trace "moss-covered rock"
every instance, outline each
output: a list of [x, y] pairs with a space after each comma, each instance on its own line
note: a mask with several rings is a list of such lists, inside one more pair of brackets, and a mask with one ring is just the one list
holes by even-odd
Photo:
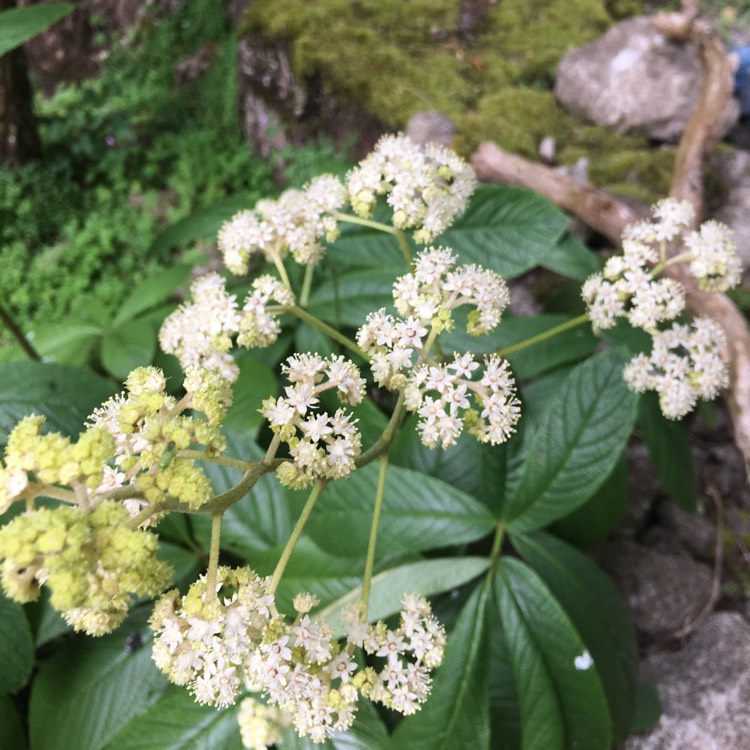
[[558, 106], [550, 89], [558, 61], [569, 49], [587, 43], [603, 33], [617, 19], [643, 11], [643, 0], [381, 0], [254, 0], [245, 18], [243, 30], [285, 43], [295, 75], [302, 81], [314, 82], [327, 94], [365, 109], [393, 128], [403, 128], [414, 113], [432, 108], [453, 118], [457, 124], [456, 148], [467, 156], [484, 140], [493, 140], [508, 150], [534, 159], [544, 136], [555, 137], [560, 163], [572, 164], [582, 155], [588, 156], [592, 180], [647, 201], [662, 194], [668, 186], [670, 152], [654, 153], [643, 139], [619, 136], [571, 117]]

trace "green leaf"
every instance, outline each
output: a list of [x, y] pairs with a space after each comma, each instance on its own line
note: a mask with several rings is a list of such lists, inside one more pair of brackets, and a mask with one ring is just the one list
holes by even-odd
[[536, 529], [566, 515], [584, 503], [609, 476], [624, 448], [635, 421], [637, 398], [627, 387], [622, 377], [626, 356], [621, 350], [611, 350], [591, 358], [575, 368], [564, 384], [546, 415], [539, 423], [529, 443], [520, 481], [503, 511], [512, 531], [518, 532]]
[[636, 689], [635, 704], [635, 710], [631, 727], [630, 728], [630, 733], [638, 733], [647, 731], [655, 725], [661, 716], [662, 708], [658, 692], [656, 688], [652, 685], [647, 683], [639, 682]]
[[[122, 727], [144, 711], [160, 697], [167, 685], [167, 678], [158, 671], [151, 659], [150, 632], [145, 623], [145, 616], [133, 616], [115, 633], [96, 639], [80, 637], [68, 642], [65, 647], [41, 664], [32, 686], [29, 713], [30, 741], [34, 750], [99, 750], [107, 745]], [[137, 649], [129, 648], [129, 640], [137, 632], [143, 641]]]
[[[407, 554], [465, 543], [483, 537], [494, 529], [495, 521], [485, 507], [473, 498], [440, 481], [400, 467], [390, 466], [387, 475], [376, 555], [380, 557], [392, 555]], [[361, 558], [367, 548], [372, 510], [376, 492], [378, 467], [371, 464], [345, 479], [331, 483], [322, 494], [306, 526], [306, 534], [323, 549], [329, 549], [344, 557]]]
[[568, 218], [550, 202], [530, 190], [508, 186], [484, 186], [476, 190], [465, 213], [458, 218], [452, 227], [445, 231], [439, 238], [439, 244], [453, 248], [463, 263], [476, 263], [495, 271], [505, 278], [513, 278], [540, 264], [557, 244], [570, 224]]
[[131, 320], [141, 313], [150, 309], [170, 298], [176, 289], [190, 278], [192, 267], [187, 265], [179, 265], [169, 269], [160, 271], [152, 275], [137, 285], [121, 305], [113, 321], [114, 327]]
[[638, 666], [638, 657], [634, 633], [626, 610], [611, 582], [590, 559], [575, 549], [547, 534], [539, 533], [531, 535], [510, 537], [514, 546], [541, 578], [563, 608], [583, 640], [593, 659], [605, 692], [616, 739], [622, 741], [628, 736], [633, 715]]
[[33, 345], [45, 361], [74, 366], [81, 366], [87, 363], [92, 349], [104, 330], [100, 325], [72, 318], [58, 323], [49, 323], [37, 325], [33, 331]]
[[110, 750], [215, 750], [243, 750], [237, 719], [240, 703], [222, 710], [198, 704], [186, 688], [170, 684], [158, 700], [146, 710], [133, 718], [105, 746]]
[[444, 661], [435, 674], [432, 692], [419, 713], [404, 720], [393, 735], [391, 747], [395, 750], [481, 750], [489, 748], [489, 706], [488, 685], [489, 673], [487, 619], [489, 585], [486, 581], [474, 591], [464, 607], [454, 628], [448, 638]]
[[393, 308], [392, 289], [393, 283], [400, 274], [390, 266], [364, 271], [360, 270], [338, 275], [320, 285], [311, 295], [308, 308], [311, 313], [325, 321], [337, 326], [359, 327], [363, 324], [368, 314], [383, 307]]
[[14, 705], [9, 696], [0, 694], [0, 748], [7, 750], [26, 750], [27, 746], [26, 740], [21, 719]]
[[598, 257], [572, 234], [566, 233], [550, 250], [541, 260], [540, 265], [556, 273], [581, 282], [585, 281], [589, 276], [600, 271], [601, 267]]
[[67, 3], [50, 4], [9, 9], [0, 12], [0, 56], [19, 46], [69, 14], [74, 10], [74, 5]]
[[521, 713], [523, 750], [541, 748], [548, 750], [600, 750], [611, 746], [612, 732], [604, 692], [597, 672], [586, 658], [589, 653], [570, 620], [549, 591], [533, 571], [520, 561], [505, 557], [500, 561], [495, 578], [496, 603], [506, 635]]
[[21, 605], [7, 598], [4, 594], [0, 592], [0, 693], [11, 693], [15, 692], [25, 685], [31, 674], [34, 661], [34, 648], [32, 635], [27, 618]]
[[662, 415], [656, 393], [647, 393], [641, 397], [638, 414], [638, 426], [649, 451], [652, 463], [665, 490], [672, 500], [685, 510], [692, 511], [696, 510], [695, 474], [688, 430], [684, 420], [669, 420]]
[[305, 323], [301, 323], [295, 330], [295, 348], [297, 352], [306, 352], [315, 353], [321, 356], [326, 357], [334, 353], [334, 350], [329, 339], [320, 331], [309, 324]]
[[322, 743], [314, 743], [307, 737], [303, 738], [298, 735], [294, 729], [286, 729], [283, 733], [283, 742], [280, 746], [281, 750], [387, 750], [390, 746], [386, 728], [372, 703], [365, 700], [360, 700], [358, 705], [357, 712], [353, 726], [345, 732], [336, 733]]
[[150, 253], [161, 254], [175, 247], [183, 247], [197, 240], [208, 239], [215, 239], [221, 225], [239, 211], [251, 208], [254, 203], [253, 199], [244, 195], [233, 195], [218, 202], [170, 225], [155, 237], [150, 248]]
[[[594, 352], [598, 342], [589, 325], [579, 325], [540, 343], [511, 354], [507, 356], [517, 379], [523, 380], [553, 369], [563, 364], [580, 361]], [[453, 332], [441, 336], [440, 343], [444, 351], [490, 353], [511, 346], [548, 331], [571, 320], [572, 316], [552, 314], [507, 318], [491, 333], [478, 337], [469, 336], [463, 327], [458, 324]]]
[[[480, 575], [490, 566], [489, 557], [455, 557], [424, 560], [391, 568], [375, 575], [372, 579], [368, 613], [368, 620], [373, 621], [385, 618], [401, 610], [401, 598], [406, 593], [415, 593], [427, 597], [459, 587]], [[342, 608], [361, 599], [362, 589], [361, 585], [357, 585], [346, 594], [323, 609], [320, 613], [327, 623], [333, 627], [337, 637], [345, 635], [344, 623], [340, 618]]]
[[40, 414], [46, 417], [49, 428], [73, 437], [82, 431], [84, 422], [94, 409], [110, 397], [114, 391], [109, 382], [87, 370], [60, 365], [27, 361], [0, 364], [0, 446], [5, 446], [10, 431], [18, 420], [29, 414]]
[[570, 514], [556, 521], [551, 528], [556, 535], [582, 549], [589, 549], [607, 539], [618, 527], [624, 516], [628, 499], [628, 470], [627, 463], [623, 454], [610, 475], [599, 488], [592, 497]]
[[102, 338], [101, 347], [101, 358], [103, 366], [118, 379], [125, 380], [130, 372], [137, 367], [150, 365], [156, 352], [156, 333], [152, 325], [144, 320], [137, 319], [126, 322], [107, 331]]
[[[245, 438], [253, 436], [264, 420], [259, 410], [265, 398], [277, 396], [278, 386], [277, 380], [273, 373], [267, 366], [260, 362], [251, 354], [243, 354], [236, 358], [236, 362], [239, 367], [239, 376], [233, 387], [233, 402], [228, 411], [225, 421], [225, 425], [228, 430], [240, 431], [244, 433]], [[237, 457], [244, 458], [240, 453]]]
[[491, 446], [481, 443], [464, 431], [455, 445], [445, 449], [431, 449], [423, 444], [415, 428], [416, 418], [412, 416], [407, 419], [394, 444], [391, 454], [393, 464], [418, 471], [423, 474], [447, 483], [479, 500], [490, 509], [493, 514], [498, 514], [508, 491], [506, 479], [509, 456], [512, 461], [521, 442], [520, 436], [514, 436], [512, 440], [500, 446]]

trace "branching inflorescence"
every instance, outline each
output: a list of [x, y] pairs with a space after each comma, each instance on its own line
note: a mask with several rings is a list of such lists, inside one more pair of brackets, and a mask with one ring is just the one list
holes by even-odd
[[[511, 437], [522, 414], [510, 365], [497, 353], [443, 352], [439, 337], [459, 325], [458, 308], [465, 308], [467, 333], [478, 337], [495, 329], [510, 299], [505, 281], [491, 269], [463, 263], [450, 247], [428, 246], [412, 259], [405, 232], [423, 246], [439, 237], [465, 207], [476, 181], [470, 168], [452, 152], [437, 146], [418, 147], [403, 136], [387, 136], [343, 181], [329, 175], [235, 215], [219, 232], [218, 247], [231, 274], [245, 275], [255, 254], [271, 265], [258, 273], [241, 303], [218, 272], [194, 280], [191, 298], [166, 319], [159, 334], [163, 351], [176, 355], [185, 373], [181, 397], [169, 395], [163, 372], [150, 366], [133, 370], [122, 393], [95, 410], [77, 441], [45, 430], [44, 417], [27, 416], [12, 431], [0, 470], [0, 511], [21, 500], [27, 509], [0, 530], [3, 590], [16, 601], [29, 602], [47, 585], [52, 603], [73, 627], [96, 636], [118, 627], [136, 597], [156, 597], [171, 585], [172, 569], [156, 557], [158, 536], [149, 528], [169, 512], [204, 513], [213, 517], [208, 570], [182, 595], [176, 589], [160, 597], [151, 616], [154, 662], [174, 683], [186, 686], [198, 702], [223, 707], [249, 690], [263, 699], [245, 698], [239, 715], [243, 741], [248, 748], [263, 748], [279, 740], [281, 725], [319, 742], [351, 726], [361, 696], [407, 716], [429, 697], [433, 671], [442, 661], [446, 635], [421, 595], [404, 594], [398, 623], [368, 623], [368, 601], [389, 450], [407, 411], [415, 414], [421, 442], [430, 447], [451, 447], [465, 430], [483, 443], [498, 445]], [[692, 218], [688, 205], [667, 199], [655, 207], [655, 220], [630, 227], [623, 240], [623, 255], [611, 258], [582, 288], [594, 328], [606, 331], [621, 317], [653, 335], [652, 352], [636, 356], [623, 373], [632, 390], [657, 390], [665, 415], [676, 419], [727, 385], [720, 330], [710, 319], [658, 328], [683, 313], [685, 292], [677, 282], [658, 276], [669, 265], [686, 262], [707, 291], [722, 291], [738, 281], [739, 265], [729, 230], [713, 221], [683, 237]], [[360, 602], [341, 612], [347, 633], [340, 643], [309, 593], [300, 592], [287, 615], [277, 608], [276, 591], [297, 540], [327, 483], [344, 478], [376, 457], [382, 462]], [[346, 221], [392, 234], [410, 268], [393, 284], [393, 309], [372, 310], [352, 340], [305, 311], [313, 269]], [[280, 337], [282, 313], [301, 318], [347, 349], [352, 357], [299, 352], [285, 359], [283, 396], [265, 398], [260, 410], [272, 434], [264, 458], [257, 462], [225, 457], [223, 426], [238, 373], [233, 347], [268, 347]], [[219, 566], [221, 514], [248, 494], [260, 477], [274, 470], [286, 487], [313, 489], [272, 576], [261, 578], [252, 569]], [[398, 395], [387, 429], [373, 444], [364, 447], [354, 410], [366, 394], [365, 366], [377, 386]], [[244, 470], [240, 483], [216, 496], [201, 462], [223, 463]], [[294, 292], [285, 263], [305, 265], [303, 288]], [[390, 209], [390, 224], [372, 219], [381, 197]], [[55, 509], [35, 505], [40, 496], [61, 501]]]

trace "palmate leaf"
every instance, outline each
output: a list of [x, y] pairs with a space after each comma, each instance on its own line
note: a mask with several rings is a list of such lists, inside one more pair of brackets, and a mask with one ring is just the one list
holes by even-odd
[[616, 739], [623, 740], [628, 736], [633, 716], [637, 677], [638, 659], [634, 633], [625, 608], [612, 584], [590, 559], [565, 543], [547, 534], [538, 533], [531, 535], [512, 536], [513, 545], [528, 564], [532, 566], [565, 611], [592, 656], [605, 693]]
[[521, 721], [521, 750], [600, 750], [611, 746], [612, 730], [605, 696], [599, 676], [584, 643], [565, 612], [535, 573], [523, 563], [514, 559], [505, 557], [500, 560], [494, 579], [495, 600], [506, 638], [509, 657], [514, 677]]
[[[388, 471], [376, 554], [378, 558], [393, 555], [410, 555], [423, 550], [447, 547], [479, 539], [492, 531], [496, 522], [484, 506], [472, 497], [440, 481], [400, 467], [389, 466]], [[305, 529], [306, 534], [321, 548], [345, 557], [361, 558], [367, 548], [374, 499], [376, 492], [378, 467], [371, 464], [345, 479], [330, 483], [321, 495]]]
[[[151, 659], [150, 634], [145, 622], [145, 612], [130, 617], [115, 633], [96, 639], [85, 637], [76, 638], [41, 664], [32, 685], [29, 713], [30, 743], [33, 750], [103, 750], [122, 727], [145, 710], [161, 696], [167, 684], [167, 677], [159, 672]], [[129, 637], [137, 633], [140, 639], [138, 648], [129, 647]]]
[[0, 446], [4, 446], [10, 431], [18, 420], [29, 414], [40, 414], [45, 416], [49, 428], [70, 436], [76, 435], [83, 430], [83, 423], [92, 411], [115, 392], [114, 385], [86, 369], [28, 361], [0, 364]]
[[534, 433], [528, 442], [522, 474], [513, 494], [504, 507], [504, 516], [513, 532], [534, 530], [568, 514], [585, 502], [610, 474], [622, 451], [635, 422], [637, 398], [626, 386], [621, 374], [628, 355], [620, 350], [611, 350], [589, 359], [575, 368], [557, 392], [545, 416], [536, 424]]
[[489, 675], [487, 613], [490, 587], [487, 579], [475, 589], [462, 611], [455, 627], [449, 635], [443, 663], [436, 672], [430, 697], [417, 714], [404, 720], [392, 736], [391, 750], [487, 750], [490, 740], [488, 679]]
[[199, 705], [184, 686], [169, 685], [160, 698], [145, 711], [134, 718], [106, 744], [107, 750], [192, 750], [243, 750], [237, 720], [239, 703], [221, 710], [211, 706]]

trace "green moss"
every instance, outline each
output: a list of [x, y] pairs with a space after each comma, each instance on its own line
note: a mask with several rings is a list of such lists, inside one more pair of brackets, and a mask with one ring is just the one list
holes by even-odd
[[649, 201], [664, 194], [669, 186], [672, 152], [654, 152], [643, 138], [625, 137], [587, 124], [565, 113], [557, 104], [550, 89], [559, 59], [570, 49], [599, 37], [615, 19], [642, 12], [643, 0], [503, 0], [491, 4], [483, 17], [476, 17], [469, 33], [458, 25], [461, 0], [254, 0], [245, 19], [245, 30], [260, 30], [267, 36], [288, 41], [295, 73], [302, 79], [321, 79], [325, 91], [363, 106], [392, 127], [401, 128], [415, 112], [431, 108], [455, 119], [458, 130], [454, 146], [467, 156], [484, 140], [493, 140], [507, 150], [535, 159], [543, 137], [555, 137], [559, 162], [568, 166], [584, 155], [589, 159], [591, 180], [621, 193]]

